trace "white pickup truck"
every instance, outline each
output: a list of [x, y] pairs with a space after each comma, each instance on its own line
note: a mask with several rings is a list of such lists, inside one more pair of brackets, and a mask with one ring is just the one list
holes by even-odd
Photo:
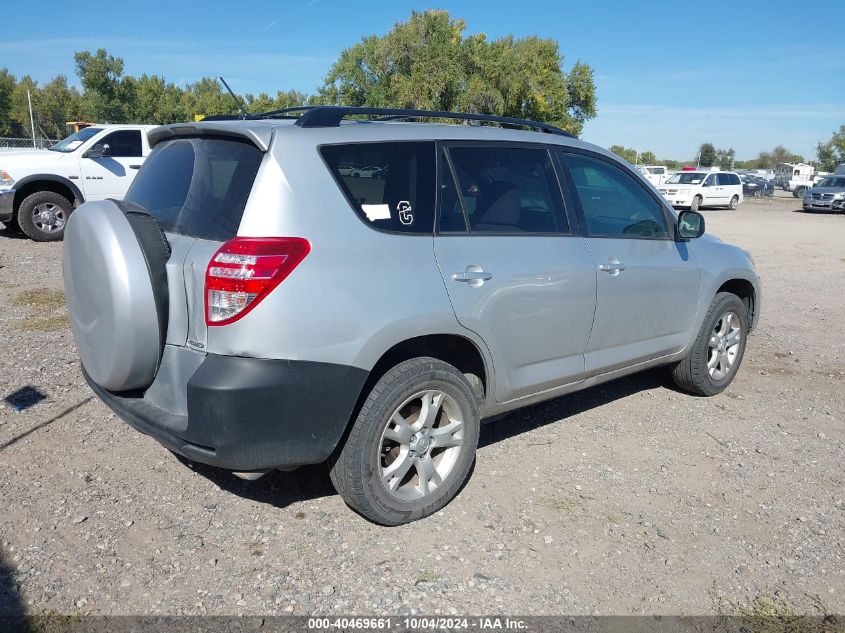
[[150, 150], [146, 132], [154, 126], [134, 125], [93, 125], [82, 129], [46, 150], [16, 150], [0, 152], [0, 222], [12, 227], [18, 227], [30, 238], [37, 241], [52, 241], [62, 239], [67, 219], [74, 209], [85, 201], [123, 197]]

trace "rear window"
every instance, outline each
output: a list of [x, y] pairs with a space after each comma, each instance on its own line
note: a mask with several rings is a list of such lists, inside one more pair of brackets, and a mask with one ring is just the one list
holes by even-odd
[[320, 151], [325, 161], [348, 200], [361, 219], [375, 228], [406, 233], [429, 234], [433, 232], [435, 188], [435, 146], [433, 142], [389, 142], [385, 143], [364, 143], [322, 146]]
[[164, 231], [214, 241], [227, 241], [236, 235], [263, 153], [250, 143], [213, 138], [188, 138], [162, 142], [155, 147], [128, 191], [125, 200], [142, 206], [150, 212]]

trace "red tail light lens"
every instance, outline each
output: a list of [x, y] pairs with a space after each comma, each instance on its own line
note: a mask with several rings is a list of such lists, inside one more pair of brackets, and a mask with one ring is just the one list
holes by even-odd
[[237, 237], [224, 244], [215, 254], [208, 266], [205, 279], [206, 313], [206, 324], [210, 326], [226, 325], [242, 318], [289, 275], [310, 251], [310, 242], [301, 238], [251, 238]]

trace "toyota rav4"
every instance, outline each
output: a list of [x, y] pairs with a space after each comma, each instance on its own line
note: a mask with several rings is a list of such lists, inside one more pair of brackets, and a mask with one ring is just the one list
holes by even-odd
[[[420, 111], [322, 106], [280, 111], [246, 118], [157, 127], [148, 134], [152, 152], [123, 201], [87, 202], [70, 217], [64, 245], [64, 280], [71, 323], [87, 381], [98, 397], [131, 425], [182, 456], [254, 478], [270, 470], [327, 462], [335, 487], [349, 506], [374, 522], [392, 526], [428, 516], [448, 503], [462, 487], [474, 461], [481, 420], [651, 367], [666, 365], [680, 388], [705, 397], [723, 391], [738, 373], [748, 336], [760, 316], [761, 284], [748, 253], [705, 233], [704, 217], [693, 211], [676, 212], [639, 173], [611, 153], [544, 124], [502, 117]], [[465, 119], [477, 125], [434, 123], [430, 120]]]

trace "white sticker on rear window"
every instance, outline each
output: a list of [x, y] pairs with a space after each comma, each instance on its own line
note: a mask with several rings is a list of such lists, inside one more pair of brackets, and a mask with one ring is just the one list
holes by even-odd
[[367, 218], [371, 221], [390, 219], [391, 216], [389, 204], [362, 204], [361, 207]]
[[698, 184], [702, 181], [700, 179], [696, 179], [691, 181], [691, 184]]

